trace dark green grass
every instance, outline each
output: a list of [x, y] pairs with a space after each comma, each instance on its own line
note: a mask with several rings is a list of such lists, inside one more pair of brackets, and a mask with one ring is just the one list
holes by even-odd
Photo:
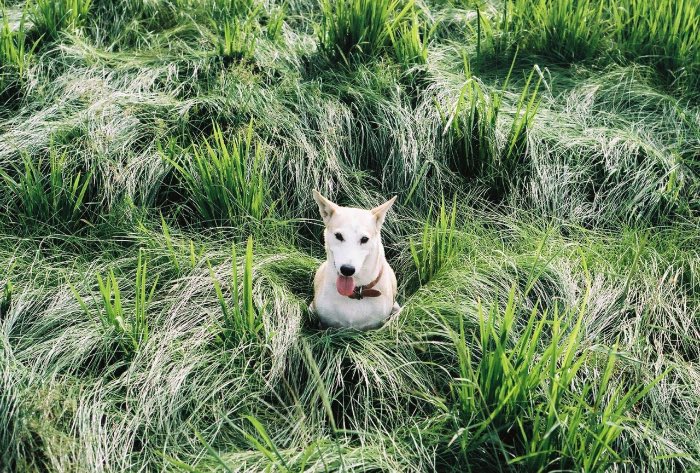
[[[0, 9], [0, 262], [0, 471], [693, 471], [700, 468], [700, 224], [700, 110], [696, 93], [699, 13], [694, 2], [601, 1], [473, 2], [151, 0], [6, 2]], [[371, 207], [395, 194], [399, 197], [382, 230], [388, 259], [397, 273], [402, 311], [377, 331], [321, 330], [307, 307], [313, 296], [313, 273], [325, 256], [313, 187], [344, 205]]]

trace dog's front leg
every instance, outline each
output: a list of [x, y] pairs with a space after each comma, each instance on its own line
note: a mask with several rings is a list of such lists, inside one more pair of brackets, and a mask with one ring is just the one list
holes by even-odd
[[[316, 312], [314, 304], [314, 300], [309, 304], [308, 308], [309, 314], [313, 316]], [[322, 330], [326, 328], [324, 326], [319, 317], [319, 319], [317, 323], [317, 329]]]

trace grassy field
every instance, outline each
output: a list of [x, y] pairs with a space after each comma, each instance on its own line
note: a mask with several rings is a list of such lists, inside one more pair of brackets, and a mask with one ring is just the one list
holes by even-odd
[[[673, 472], [700, 471], [700, 2], [693, 0], [11, 0], [0, 4], [0, 472], [251, 471], [617, 471]], [[325, 257], [313, 187], [343, 205], [369, 207], [399, 195], [383, 229], [388, 258], [398, 277], [401, 313], [377, 331], [319, 330], [309, 306], [314, 271]]]

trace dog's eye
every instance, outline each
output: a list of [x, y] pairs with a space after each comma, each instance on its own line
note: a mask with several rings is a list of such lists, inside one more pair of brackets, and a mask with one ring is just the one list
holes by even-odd
[[336, 239], [340, 241], [344, 241], [344, 239], [341, 233], [335, 233], [335, 235]]
[[364, 236], [360, 239], [360, 243], [363, 244], [367, 243], [369, 239], [369, 238], [365, 236]]

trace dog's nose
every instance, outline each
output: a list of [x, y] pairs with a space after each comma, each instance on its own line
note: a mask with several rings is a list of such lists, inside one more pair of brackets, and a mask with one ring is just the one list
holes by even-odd
[[355, 273], [355, 269], [353, 266], [347, 265], [343, 265], [340, 267], [340, 271], [343, 275], [348, 277], [351, 276]]

